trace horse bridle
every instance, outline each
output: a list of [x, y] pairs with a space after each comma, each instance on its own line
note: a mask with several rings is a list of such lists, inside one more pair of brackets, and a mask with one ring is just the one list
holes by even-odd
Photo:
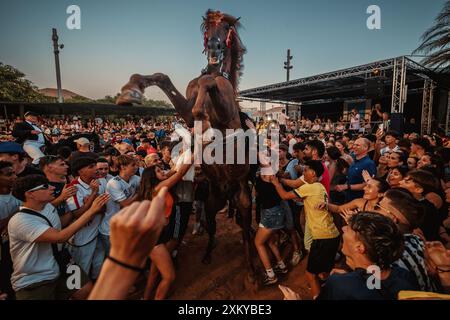
[[[235, 29], [232, 25], [229, 29], [225, 42], [225, 47], [222, 48], [220, 52], [220, 56], [218, 57], [220, 61], [220, 73], [227, 79], [229, 79], [229, 73], [228, 73], [223, 70], [223, 66], [225, 55], [225, 50], [231, 48], [233, 37], [236, 33]], [[207, 31], [205, 31], [204, 34], [204, 48], [203, 53], [206, 54], [208, 53], [208, 43], [213, 40], [217, 40], [219, 44], [220, 42], [221, 44], [221, 39], [217, 37], [217, 38], [212, 37], [210, 38], [207, 37]], [[202, 73], [206, 73], [207, 68], [205, 69], [204, 69]]]

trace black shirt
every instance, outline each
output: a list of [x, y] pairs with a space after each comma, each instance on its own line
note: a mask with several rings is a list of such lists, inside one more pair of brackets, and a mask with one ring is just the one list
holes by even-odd
[[281, 204], [281, 199], [276, 190], [275, 186], [271, 183], [263, 181], [259, 176], [256, 180], [256, 184], [257, 200], [261, 205], [262, 210], [263, 209], [269, 209], [274, 207]]
[[380, 122], [382, 121], [382, 117], [379, 116], [376, 110], [373, 110], [371, 114], [371, 121], [372, 123], [376, 122]]
[[206, 201], [208, 197], [209, 191], [209, 184], [207, 180], [205, 180], [198, 183], [195, 189], [194, 199], [197, 201]]
[[19, 178], [31, 175], [36, 174], [44, 175], [44, 173], [40, 170], [37, 168], [33, 166], [27, 165], [23, 171], [16, 176]]
[[150, 139], [150, 144], [156, 151], [158, 148], [158, 143], [156, 139]]
[[420, 226], [420, 228], [423, 232], [426, 240], [429, 241], [440, 241], [439, 232], [441, 221], [437, 208], [429, 201], [426, 199], [419, 201], [419, 202], [422, 207], [424, 211], [424, 218], [423, 222]]
[[[63, 188], [64, 190], [65, 183], [51, 182], [50, 180], [49, 184], [55, 187], [54, 192], [55, 198], [59, 197], [61, 195]], [[66, 203], [64, 200], [62, 203], [57, 206], [56, 207], [58, 214], [60, 217], [65, 214], [66, 210]]]
[[161, 159], [161, 160], [163, 167], [164, 170], [171, 170], [171, 168], [170, 164], [165, 162], [164, 159]]

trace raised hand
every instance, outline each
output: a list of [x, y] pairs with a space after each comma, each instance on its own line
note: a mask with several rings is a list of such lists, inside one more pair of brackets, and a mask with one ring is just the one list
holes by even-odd
[[100, 184], [99, 183], [97, 179], [93, 179], [90, 183], [89, 185], [90, 185], [92, 192], [92, 193], [96, 194], [98, 193]]
[[288, 287], [282, 285], [278, 285], [279, 289], [280, 289], [284, 296], [284, 300], [301, 300], [301, 299], [300, 295]]
[[78, 187], [74, 186], [65, 185], [59, 197], [60, 199], [64, 201], [77, 194], [77, 188]]
[[320, 203], [315, 206], [315, 209], [322, 210], [328, 209], [327, 208], [327, 204], [324, 202]]
[[124, 263], [138, 267], [143, 267], [146, 259], [155, 244], [158, 237], [166, 221], [165, 214], [165, 200], [167, 188], [163, 187], [152, 201], [135, 202], [129, 206], [124, 208], [112, 218], [110, 222], [111, 230], [110, 236], [111, 242], [111, 251], [110, 256]]
[[92, 204], [90, 209], [94, 212], [92, 213], [97, 213], [101, 211], [102, 209], [106, 204], [110, 198], [109, 194], [102, 194], [95, 198]]
[[384, 134], [384, 131], [380, 128], [379, 128], [376, 133], [377, 142], [378, 140], [379, 142], [382, 138]]
[[343, 209], [340, 213], [340, 214], [343, 218], [348, 225], [348, 223], [349, 219], [354, 215], [358, 213], [356, 210], [347, 209]]
[[362, 172], [362, 176], [364, 180], [366, 183], [373, 178], [369, 173], [367, 170], [363, 170]]

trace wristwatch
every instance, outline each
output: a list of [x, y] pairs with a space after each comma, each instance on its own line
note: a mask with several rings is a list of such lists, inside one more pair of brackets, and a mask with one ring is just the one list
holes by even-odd
[[351, 191], [351, 185], [352, 184], [348, 183], [347, 184], [348, 189], [346, 189]]

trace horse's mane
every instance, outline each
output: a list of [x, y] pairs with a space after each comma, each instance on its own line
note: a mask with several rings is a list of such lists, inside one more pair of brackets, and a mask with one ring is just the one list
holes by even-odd
[[204, 20], [201, 26], [202, 33], [204, 32], [211, 26], [216, 26], [224, 22], [225, 22], [235, 30], [232, 34], [231, 49], [230, 47], [231, 55], [229, 58], [231, 59], [230, 77], [230, 81], [236, 93], [237, 92], [240, 78], [242, 76], [244, 67], [243, 62], [243, 56], [246, 52], [246, 49], [242, 43], [238, 33], [238, 30], [241, 26], [239, 19], [227, 14], [209, 9], [206, 13]]

